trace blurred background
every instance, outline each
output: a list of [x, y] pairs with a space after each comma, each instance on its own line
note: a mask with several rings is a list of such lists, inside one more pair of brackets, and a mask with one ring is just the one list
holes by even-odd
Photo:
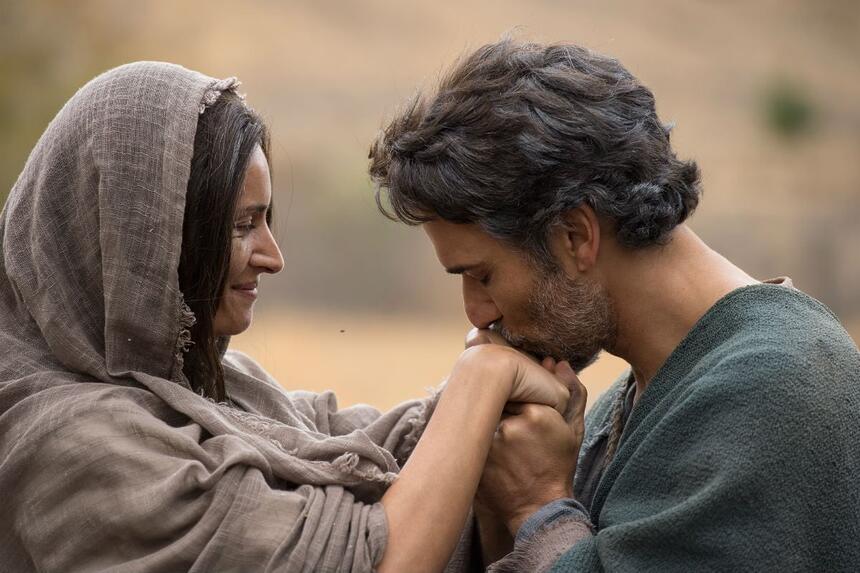
[[[79, 86], [105, 69], [134, 60], [166, 60], [218, 77], [239, 76], [250, 103], [269, 121], [273, 134], [277, 234], [286, 258], [286, 272], [264, 280], [254, 326], [232, 342], [259, 360], [288, 388], [335, 389], [342, 405], [364, 402], [385, 408], [441, 382], [460, 351], [467, 326], [461, 307], [458, 278], [443, 274], [422, 231], [391, 223], [378, 215], [366, 171], [368, 146], [386, 119], [417, 89], [431, 87], [455, 58], [514, 29], [524, 40], [575, 42], [616, 57], [655, 92], [662, 121], [674, 123], [673, 142], [679, 156], [696, 159], [703, 171], [705, 195], [690, 225], [714, 247], [759, 279], [788, 274], [800, 288], [830, 305], [857, 340], [860, 335], [860, 6], [855, 0], [654, 0], [647, 2], [548, 0], [447, 2], [435, 1], [246, 0], [239, 2], [212, 0], [77, 0], [0, 0], [0, 200], [4, 200], [44, 127]], [[583, 373], [592, 399], [625, 368], [622, 361], [607, 355]]]

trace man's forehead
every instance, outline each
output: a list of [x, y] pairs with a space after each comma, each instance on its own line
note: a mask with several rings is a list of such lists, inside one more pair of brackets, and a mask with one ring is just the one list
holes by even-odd
[[465, 270], [484, 264], [487, 259], [497, 255], [503, 248], [500, 242], [496, 240], [475, 224], [461, 224], [435, 219], [421, 225], [433, 244], [440, 263], [450, 272], [459, 274]]

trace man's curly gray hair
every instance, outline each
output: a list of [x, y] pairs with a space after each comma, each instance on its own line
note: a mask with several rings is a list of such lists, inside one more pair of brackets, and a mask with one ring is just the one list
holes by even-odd
[[549, 229], [560, 222], [562, 213], [585, 203], [615, 223], [618, 241], [627, 247], [641, 247], [665, 241], [669, 232], [695, 210], [700, 196], [699, 171], [694, 161], [679, 161], [670, 147], [669, 130], [657, 117], [653, 94], [616, 60], [574, 45], [540, 45], [507, 39], [483, 47], [458, 62], [431, 96], [416, 96], [380, 134], [370, 149], [370, 174], [377, 187], [376, 200], [384, 215], [413, 225], [437, 218], [460, 223], [477, 223], [488, 233], [533, 255], [537, 261], [552, 265], [546, 242]]

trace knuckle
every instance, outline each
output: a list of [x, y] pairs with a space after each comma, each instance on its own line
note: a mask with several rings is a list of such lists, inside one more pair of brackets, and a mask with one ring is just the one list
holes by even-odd
[[572, 396], [573, 394], [569, 388], [562, 386], [559, 392], [559, 396], [565, 401], [569, 400]]
[[540, 414], [541, 408], [539, 405], [532, 403], [524, 405], [522, 412], [523, 417], [527, 420], [534, 420], [538, 418]]
[[479, 329], [477, 327], [473, 327], [467, 334], [465, 340], [465, 347], [469, 348], [473, 346], [481, 345], [491, 343], [492, 341], [488, 335], [488, 331]]
[[523, 422], [519, 415], [505, 421], [503, 426], [501, 429], [501, 439], [506, 442], [517, 441], [523, 434], [525, 430]]
[[529, 424], [533, 425], [542, 423], [546, 418], [549, 411], [555, 411], [548, 406], [534, 404], [530, 404], [524, 409], [523, 414], [524, 418]]
[[491, 362], [493, 360], [492, 356], [494, 352], [492, 345], [482, 344], [477, 344], [479, 345], [470, 346], [463, 351], [460, 356], [460, 360], [467, 363], [484, 364]]

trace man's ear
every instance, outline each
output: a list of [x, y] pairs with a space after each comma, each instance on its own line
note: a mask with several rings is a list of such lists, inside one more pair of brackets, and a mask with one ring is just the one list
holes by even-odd
[[562, 215], [561, 238], [561, 247], [564, 251], [565, 258], [572, 262], [580, 273], [586, 273], [595, 266], [600, 248], [601, 236], [600, 219], [590, 206], [584, 204], [567, 211]]

